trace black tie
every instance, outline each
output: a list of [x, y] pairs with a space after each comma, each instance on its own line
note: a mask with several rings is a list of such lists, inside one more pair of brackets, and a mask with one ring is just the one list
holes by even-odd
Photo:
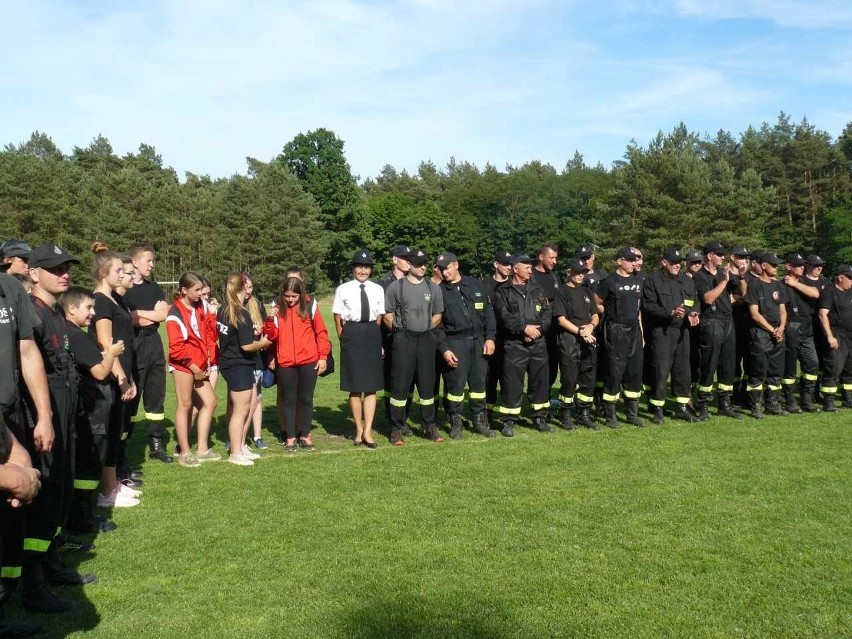
[[361, 283], [360, 286], [361, 291], [360, 295], [361, 299], [361, 315], [360, 322], [368, 322], [370, 315], [369, 304], [369, 300], [365, 288], [365, 284]]

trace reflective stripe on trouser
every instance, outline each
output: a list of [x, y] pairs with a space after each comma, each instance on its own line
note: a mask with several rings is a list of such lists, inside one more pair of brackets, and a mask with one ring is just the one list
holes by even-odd
[[[164, 349], [159, 335], [155, 332], [145, 332], [137, 335], [133, 342], [135, 353], [135, 375], [137, 386], [137, 396], [131, 403], [130, 416], [136, 416], [141, 402], [144, 410], [144, 418], [147, 422], [147, 436], [162, 439], [166, 437], [164, 417], [164, 405], [166, 393], [166, 369]], [[126, 431], [124, 438], [129, 438], [134, 430], [132, 424]]]
[[506, 341], [505, 346], [504, 373], [501, 382], [501, 415], [520, 415], [520, 406], [523, 393], [524, 376], [528, 375], [528, 393], [533, 417], [546, 416], [549, 406], [548, 364], [546, 343], [542, 339], [529, 344], [516, 341]]
[[733, 387], [735, 375], [736, 342], [732, 320], [710, 319], [706, 320], [702, 319], [699, 325], [700, 340], [699, 353], [700, 357], [698, 386], [700, 395], [706, 400], [711, 391], [701, 390], [713, 386], [714, 378], [719, 382], [719, 394], [722, 395], [729, 392], [721, 389], [722, 384]]
[[482, 354], [484, 339], [458, 338], [447, 336], [446, 341], [448, 347], [456, 356], [458, 360], [457, 368], [444, 367], [443, 375], [445, 391], [445, 408], [448, 415], [461, 414], [463, 407], [465, 386], [470, 389], [469, 400], [472, 413], [477, 414], [485, 410], [487, 362]]
[[402, 429], [406, 423], [406, 413], [405, 409], [412, 383], [416, 382], [417, 390], [420, 397], [421, 413], [424, 428], [435, 426], [435, 406], [434, 399], [436, 342], [434, 331], [416, 332], [400, 329], [394, 333], [392, 359], [390, 413], [392, 428], [396, 430]]
[[689, 397], [691, 388], [690, 358], [690, 335], [686, 327], [669, 326], [653, 328], [650, 335], [652, 360], [651, 365], [653, 383], [650, 395], [653, 405], [662, 406], [668, 394], [667, 388], [670, 376], [672, 393], [675, 397]]
[[[14, 508], [3, 498], [0, 502], [0, 567], [2, 579], [15, 579], [20, 577], [23, 555], [24, 521], [23, 508]], [[3, 585], [0, 581], [0, 606], [2, 606], [3, 596]]]
[[842, 387], [846, 390], [852, 390], [852, 336], [837, 332], [838, 349], [830, 351], [827, 355], [825, 369], [821, 384], [821, 392], [828, 394], [833, 394], [837, 392], [838, 387]]
[[752, 327], [750, 345], [750, 375], [747, 387], [752, 388], [764, 384], [771, 390], [780, 390], [784, 365], [785, 349], [783, 342], [777, 344], [768, 332], [762, 328]]
[[643, 353], [641, 330], [638, 323], [630, 325], [607, 323], [605, 329], [605, 342], [607, 367], [603, 389], [605, 401], [612, 401], [606, 397], [618, 396], [619, 388], [623, 387], [625, 397], [629, 399], [638, 399], [641, 395], [644, 351]]
[[597, 359], [597, 348], [593, 347], [575, 335], [564, 332], [559, 336], [560, 374], [560, 402], [566, 405], [572, 404], [576, 396], [578, 406], [586, 406], [592, 403], [594, 394]]

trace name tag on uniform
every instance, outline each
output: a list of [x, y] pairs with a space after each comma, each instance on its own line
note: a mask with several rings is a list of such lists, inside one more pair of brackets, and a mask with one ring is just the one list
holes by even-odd
[[475, 302], [474, 305], [475, 310], [483, 310], [484, 308], [484, 302]]
[[543, 307], [539, 304], [536, 304], [535, 307], [537, 313], [541, 312], [542, 308]]
[[689, 300], [684, 300], [684, 306], [688, 307], [692, 307], [694, 304], [695, 303], [694, 300], [688, 299]]

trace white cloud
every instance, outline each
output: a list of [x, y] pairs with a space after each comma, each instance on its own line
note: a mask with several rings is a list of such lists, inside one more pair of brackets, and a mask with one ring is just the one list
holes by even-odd
[[847, 0], [747, 0], [675, 0], [675, 8], [682, 15], [707, 18], [730, 19], [758, 19], [767, 20], [783, 27], [803, 29], [825, 28], [834, 29], [843, 29], [852, 26], [852, 4]]

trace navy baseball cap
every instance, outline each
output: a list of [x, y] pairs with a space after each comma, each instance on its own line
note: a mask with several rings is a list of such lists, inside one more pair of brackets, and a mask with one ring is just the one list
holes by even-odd
[[780, 264], [781, 260], [775, 253], [770, 251], [766, 251], [759, 256], [758, 261], [776, 266]]
[[396, 245], [392, 250], [392, 257], [400, 257], [407, 258], [412, 251], [411, 247], [407, 245]]
[[26, 242], [16, 239], [10, 239], [0, 244], [0, 259], [8, 257], [19, 257], [22, 259], [28, 259], [32, 249]]
[[842, 275], [848, 278], [852, 279], [852, 265], [846, 264], [842, 264], [837, 267], [836, 272], [838, 276]]
[[584, 244], [579, 246], [575, 254], [575, 256], [582, 259], [586, 259], [590, 257], [595, 254], [593, 246], [586, 244]]
[[574, 257], [568, 259], [566, 263], [566, 270], [573, 272], [588, 272], [589, 269], [585, 261], [579, 257]]
[[810, 265], [817, 266], [825, 265], [825, 261], [818, 255], [814, 254], [810, 254], [805, 257], [806, 263]]
[[685, 258], [686, 262], [690, 263], [703, 262], [703, 255], [700, 251], [696, 250], [690, 250], [686, 252]]
[[638, 255], [633, 251], [631, 247], [623, 247], [616, 253], [616, 259], [625, 259], [629, 261], [634, 261], [638, 259]]
[[746, 257], [746, 258], [750, 257], [750, 253], [746, 247], [742, 246], [736, 246], [730, 250], [730, 255], [738, 257]]
[[420, 249], [412, 250], [407, 256], [407, 260], [414, 266], [420, 266], [424, 265], [428, 262], [429, 258], [427, 254]]
[[796, 252], [791, 253], [787, 254], [785, 259], [786, 263], [795, 266], [802, 266], [806, 264], [806, 260], [801, 254]]
[[457, 262], [458, 260], [457, 256], [451, 252], [445, 251], [438, 255], [435, 261], [435, 266], [442, 268], [446, 268], [450, 263]]
[[684, 256], [680, 250], [674, 247], [670, 247], [665, 249], [663, 253], [663, 259], [671, 263], [680, 262], [684, 260]]
[[726, 252], [725, 247], [719, 242], [714, 241], [708, 243], [703, 247], [703, 251], [705, 255], [710, 253], [714, 253], [718, 255], [724, 255]]

